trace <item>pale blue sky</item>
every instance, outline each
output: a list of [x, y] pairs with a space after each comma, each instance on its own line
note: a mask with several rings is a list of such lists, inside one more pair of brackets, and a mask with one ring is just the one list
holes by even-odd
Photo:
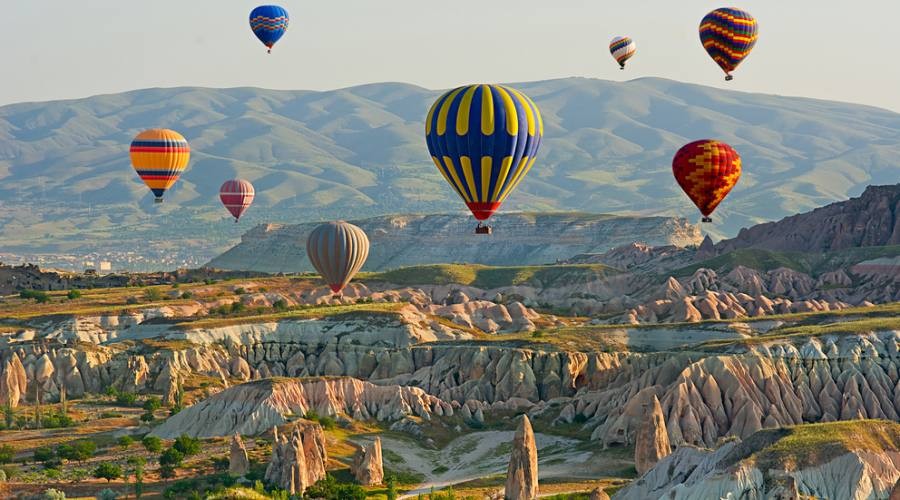
[[[900, 111], [900, 67], [896, 60], [896, 21], [900, 16], [900, 1], [748, 0], [733, 2], [698, 0], [461, 0], [279, 0], [291, 12], [290, 30], [269, 56], [248, 28], [248, 12], [260, 2], [241, 0], [18, 0], [6, 2], [0, 22], [0, 44], [4, 68], [0, 90], [0, 104], [78, 97], [150, 87], [184, 85], [218, 87], [251, 86], [280, 89], [330, 89], [371, 82], [400, 81], [438, 89], [471, 82], [509, 82], [581, 76], [618, 80], [656, 76], [732, 89], [865, 103]], [[760, 23], [760, 42], [729, 85], [699, 44], [696, 26], [707, 11], [726, 4], [749, 10]], [[608, 40], [619, 34], [633, 36], [639, 51], [625, 72], [619, 71], [607, 50]]]

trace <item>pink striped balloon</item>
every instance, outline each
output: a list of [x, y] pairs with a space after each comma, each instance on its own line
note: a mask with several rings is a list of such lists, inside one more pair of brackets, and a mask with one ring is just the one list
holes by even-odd
[[241, 216], [253, 202], [255, 195], [255, 191], [253, 186], [249, 181], [241, 179], [229, 180], [222, 184], [219, 195], [222, 203], [234, 217], [237, 223]]

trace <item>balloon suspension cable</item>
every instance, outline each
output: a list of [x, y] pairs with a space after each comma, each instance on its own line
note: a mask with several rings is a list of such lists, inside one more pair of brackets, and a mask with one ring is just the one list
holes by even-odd
[[704, 223], [711, 223], [712, 221], [713, 220], [709, 217], [703, 217], [701, 221]]

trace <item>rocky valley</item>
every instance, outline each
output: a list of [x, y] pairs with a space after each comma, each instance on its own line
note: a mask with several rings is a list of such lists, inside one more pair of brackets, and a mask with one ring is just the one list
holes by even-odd
[[[900, 476], [893, 457], [900, 445], [900, 360], [898, 248], [889, 235], [871, 240], [854, 235], [891, 233], [871, 224], [845, 224], [848, 214], [896, 204], [900, 186], [870, 188], [858, 199], [766, 226], [773, 235], [781, 223], [812, 243], [802, 228], [840, 227], [850, 244], [802, 253], [733, 240], [630, 242], [607, 250], [602, 246], [619, 220], [556, 223], [572, 254], [550, 265], [427, 264], [391, 269], [391, 256], [383, 255], [385, 271], [364, 273], [337, 298], [312, 275], [235, 275], [212, 270], [128, 279], [139, 286], [82, 287], [72, 278], [67, 291], [49, 283], [44, 294], [7, 295], [0, 303], [0, 397], [12, 417], [7, 426], [39, 433], [65, 411], [102, 441], [129, 435], [175, 443], [194, 438], [227, 461], [239, 488], [257, 478], [285, 491], [312, 495], [332, 477], [347, 478], [375, 497], [387, 484], [411, 495], [451, 486], [463, 496], [492, 498], [509, 491], [532, 493], [622, 498], [709, 498], [757, 494], [886, 499]], [[0, 444], [8, 442], [18, 457], [40, 456], [42, 448], [13, 431], [0, 431]], [[212, 465], [187, 457], [192, 477], [205, 477], [207, 490], [218, 488]], [[48, 480], [45, 467], [32, 470], [9, 485], [21, 492]], [[172, 491], [167, 479], [162, 465], [147, 469], [155, 489]], [[802, 452], [812, 433], [825, 453]], [[154, 399], [141, 411], [129, 409], [129, 401]], [[852, 485], [835, 478], [842, 470], [853, 470]], [[402, 225], [382, 237], [404, 241]], [[99, 408], [117, 418], [115, 426], [90, 408]], [[64, 462], [61, 474], [75, 474], [78, 464]], [[105, 447], [93, 460], [116, 460]], [[51, 442], [66, 445], [65, 435], [52, 434]]]

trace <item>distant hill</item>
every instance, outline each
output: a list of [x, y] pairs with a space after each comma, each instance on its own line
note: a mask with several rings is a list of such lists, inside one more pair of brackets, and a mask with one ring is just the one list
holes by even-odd
[[[403, 215], [385, 216], [353, 221], [367, 232], [372, 247], [364, 270], [375, 271], [418, 265], [459, 262], [500, 266], [516, 266], [553, 263], [579, 253], [600, 252], [632, 242], [637, 236], [653, 244], [662, 245], [672, 244], [683, 245], [699, 244], [701, 237], [698, 227], [682, 219], [658, 217], [641, 218], [571, 213], [519, 213], [499, 215], [492, 219], [496, 231], [492, 236], [473, 235], [473, 223], [469, 218], [455, 215]], [[243, 235], [240, 243], [209, 262], [208, 266], [219, 269], [267, 272], [299, 272], [313, 270], [306, 256], [306, 239], [317, 222], [293, 225], [260, 225]], [[477, 281], [479, 277], [472, 275], [472, 281]], [[482, 281], [492, 279], [483, 275]]]
[[[0, 106], [0, 233], [5, 249], [81, 250], [107, 248], [214, 255], [254, 224], [265, 222], [295, 222], [396, 213], [438, 213], [462, 207], [430, 162], [423, 140], [423, 118], [438, 92], [404, 84], [383, 83], [325, 92], [187, 88], [145, 90], [66, 101]], [[621, 82], [573, 78], [516, 84], [539, 104], [546, 124], [545, 143], [533, 172], [506, 204], [508, 210], [576, 210], [598, 213], [697, 217], [693, 208], [671, 179], [670, 160], [679, 146], [690, 140], [714, 136], [731, 144], [744, 156], [744, 177], [707, 229], [719, 237], [737, 234], [738, 229], [860, 194], [866, 185], [897, 182], [900, 162], [900, 115], [882, 109], [827, 101], [736, 92], [652, 78]], [[194, 151], [190, 167], [163, 206], [155, 206], [129, 166], [127, 147], [135, 133], [149, 127], [172, 127], [186, 135]], [[234, 176], [249, 178], [257, 186], [257, 201], [241, 225], [229, 224], [215, 194], [222, 180]]]

